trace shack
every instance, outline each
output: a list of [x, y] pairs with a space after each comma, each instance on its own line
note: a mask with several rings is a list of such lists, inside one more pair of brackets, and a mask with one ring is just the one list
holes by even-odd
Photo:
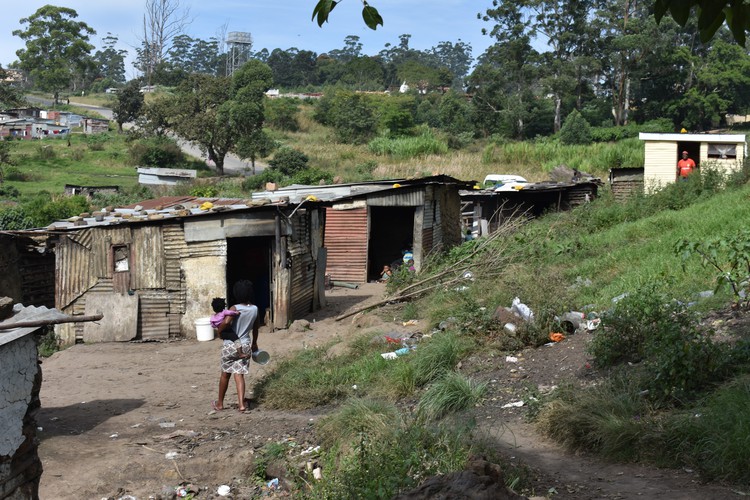
[[72, 318], [54, 309], [16, 304], [7, 297], [0, 297], [0, 428], [4, 429], [0, 435], [0, 498], [17, 499], [38, 499], [39, 483], [43, 468], [38, 453], [36, 415], [40, 406], [39, 395], [42, 383], [42, 373], [38, 359], [37, 342], [33, 334], [44, 332], [44, 326], [65, 322], [94, 321], [100, 317], [84, 318]]
[[139, 174], [138, 179], [139, 184], [150, 185], [176, 185], [183, 182], [188, 182], [197, 178], [197, 171], [192, 169], [153, 168], [143, 167], [137, 167], [137, 173]]
[[361, 283], [378, 278], [385, 264], [400, 263], [405, 251], [412, 252], [415, 268], [419, 271], [430, 253], [449, 248], [462, 243], [460, 202], [459, 191], [473, 186], [475, 182], [464, 182], [443, 174], [419, 179], [393, 179], [359, 183], [318, 186], [293, 185], [274, 192], [255, 193], [252, 197], [287, 197], [294, 201], [311, 195], [331, 205], [326, 209], [325, 246], [327, 253], [327, 274], [334, 280]]
[[239, 279], [250, 279], [255, 285], [256, 302], [267, 325], [284, 329], [291, 321], [319, 308], [324, 298], [325, 251], [322, 247], [325, 210], [321, 204], [306, 200], [294, 204], [285, 200], [252, 202], [234, 199], [210, 199], [190, 197], [168, 197], [142, 202], [138, 205], [97, 212], [54, 223], [45, 230], [55, 250], [55, 303], [57, 308], [71, 316], [104, 313], [104, 319], [97, 324], [63, 325], [56, 331], [64, 343], [108, 341], [161, 340], [172, 338], [196, 338], [196, 320], [211, 315], [210, 302], [213, 297], [225, 297], [232, 303], [231, 287]]
[[461, 191], [463, 229], [464, 233], [470, 231], [473, 238], [484, 236], [493, 232], [508, 218], [517, 217], [534, 218], [547, 212], [567, 210], [593, 200], [598, 194], [600, 180], [586, 180], [578, 182], [542, 182], [525, 184], [517, 189], [496, 191], [492, 189]]
[[79, 123], [83, 128], [84, 134], [92, 134], [105, 133], [109, 131], [109, 121], [105, 119], [93, 118], [86, 117], [82, 119]]
[[698, 169], [704, 164], [708, 163], [725, 172], [735, 171], [741, 169], [747, 154], [746, 138], [744, 134], [703, 134], [673, 133], [669, 134], [651, 133], [639, 133], [639, 139], [645, 143], [644, 177], [644, 187], [647, 192], [651, 192], [677, 180], [676, 166], [682, 151], [687, 151], [690, 158], [694, 160]]

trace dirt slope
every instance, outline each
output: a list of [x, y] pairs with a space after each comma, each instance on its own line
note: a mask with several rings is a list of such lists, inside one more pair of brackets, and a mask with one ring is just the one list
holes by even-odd
[[[129, 495], [141, 499], [174, 493], [176, 487], [186, 484], [202, 498], [219, 498], [216, 492], [219, 485], [231, 485], [233, 498], [249, 498], [268, 492], [266, 488], [245, 482], [255, 453], [269, 441], [294, 443], [300, 452], [316, 444], [311, 429], [321, 412], [279, 412], [252, 405], [252, 411], [243, 415], [232, 409], [214, 413], [209, 402], [217, 396], [219, 342], [180, 341], [168, 343], [136, 343], [77, 345], [43, 361], [42, 408], [38, 417], [41, 456], [44, 467], [40, 495], [44, 499], [120, 498]], [[503, 404], [517, 400], [525, 384], [554, 385], [564, 377], [576, 375], [585, 363], [583, 348], [585, 337], [581, 335], [553, 346], [517, 353], [518, 362], [507, 362], [504, 357], [468, 359], [460, 368], [491, 381], [490, 397], [477, 412], [480, 429], [499, 439], [499, 446], [537, 471], [536, 494], [545, 495], [554, 488], [554, 498], [567, 499], [631, 498], [710, 499], [736, 496], [730, 489], [701, 485], [694, 474], [686, 471], [660, 471], [631, 466], [602, 464], [585, 457], [568, 455], [532, 432], [519, 418], [524, 409], [502, 409]], [[328, 293], [329, 307], [309, 317], [311, 330], [262, 332], [259, 345], [272, 354], [272, 362], [264, 368], [254, 364], [248, 385], [273, 369], [274, 361], [299, 349], [346, 337], [362, 330], [356, 325], [381, 324], [380, 318], [356, 316], [340, 323], [333, 320], [339, 313], [381, 299], [384, 285], [368, 284], [357, 290], [337, 288]], [[231, 384], [226, 402], [236, 406], [234, 389]], [[381, 325], [386, 332], [401, 326], [389, 322]]]

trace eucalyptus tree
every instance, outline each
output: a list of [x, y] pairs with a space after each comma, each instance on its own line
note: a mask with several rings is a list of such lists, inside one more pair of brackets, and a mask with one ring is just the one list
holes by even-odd
[[106, 86], [110, 86], [113, 84], [120, 84], [124, 83], [126, 79], [125, 70], [125, 59], [127, 56], [127, 51], [116, 47], [119, 41], [118, 37], [108, 32], [106, 36], [102, 39], [102, 49], [96, 51], [93, 57], [98, 69], [98, 74], [104, 81]]
[[60, 92], [71, 87], [76, 77], [80, 77], [92, 67], [90, 54], [94, 47], [89, 41], [89, 37], [97, 32], [84, 22], [76, 21], [78, 15], [76, 11], [70, 8], [47, 5], [38, 9], [34, 14], [19, 21], [25, 28], [13, 31], [13, 35], [25, 41], [26, 47], [15, 52], [19, 59], [19, 67], [27, 72], [36, 86], [42, 90], [52, 93], [56, 102], [58, 102]]

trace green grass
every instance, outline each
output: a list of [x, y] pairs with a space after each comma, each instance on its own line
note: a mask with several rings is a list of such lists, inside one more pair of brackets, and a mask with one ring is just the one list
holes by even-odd
[[477, 383], [461, 374], [454, 372], [447, 372], [443, 377], [432, 384], [421, 397], [418, 408], [421, 415], [430, 420], [439, 419], [450, 413], [459, 412], [472, 407], [480, 401], [486, 389], [486, 383]]
[[38, 141], [13, 141], [11, 159], [17, 170], [26, 180], [21, 181], [13, 180], [7, 181], [5, 185], [14, 187], [24, 196], [46, 191], [52, 193], [62, 193], [65, 184], [92, 186], [120, 186], [126, 189], [131, 189], [137, 186], [138, 182], [136, 169], [127, 163], [127, 152], [124, 137], [115, 133], [109, 133], [109, 139], [101, 150], [94, 150], [89, 147], [86, 136], [82, 134], [72, 134], [69, 147], [66, 139], [46, 139]]

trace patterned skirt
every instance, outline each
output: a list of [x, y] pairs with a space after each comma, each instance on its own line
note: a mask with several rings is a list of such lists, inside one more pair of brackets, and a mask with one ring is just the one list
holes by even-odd
[[240, 358], [241, 354], [251, 355], [251, 344], [243, 344], [239, 341], [232, 342], [224, 341], [221, 352], [221, 369], [223, 373], [240, 374], [245, 375], [249, 373], [248, 367], [250, 358]]

